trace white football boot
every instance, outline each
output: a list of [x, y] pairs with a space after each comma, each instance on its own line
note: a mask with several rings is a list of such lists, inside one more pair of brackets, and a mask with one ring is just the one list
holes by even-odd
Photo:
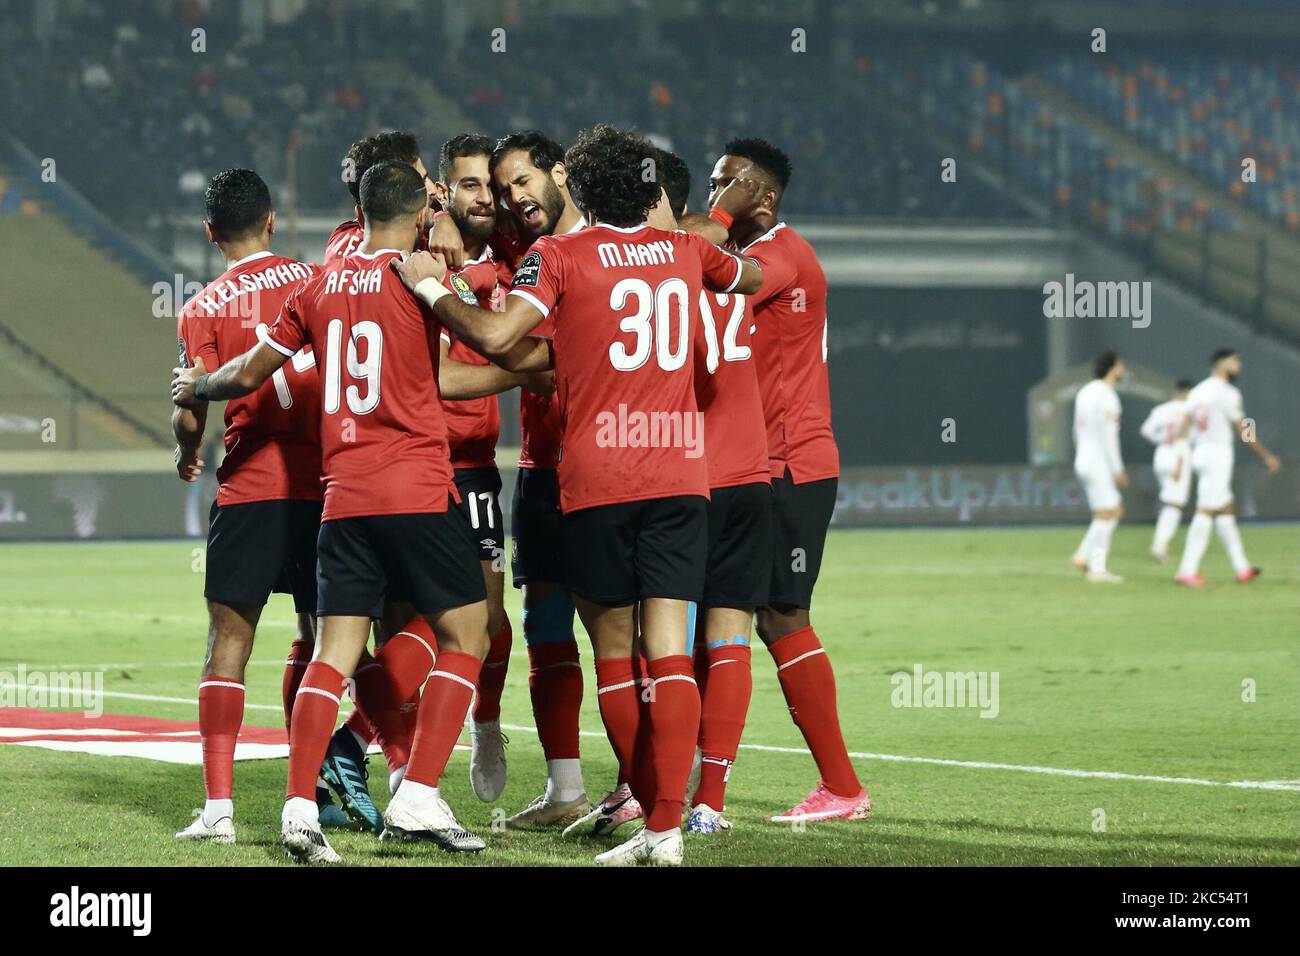
[[[294, 798], [286, 802], [282, 815], [282, 842], [290, 856], [302, 862], [312, 864], [327, 864], [340, 863], [341, 859], [325, 838], [321, 830], [314, 803]], [[298, 806], [298, 802], [305, 803], [307, 807]]]
[[233, 844], [237, 841], [232, 817], [228, 816], [222, 816], [211, 824], [206, 823], [202, 810], [195, 810], [193, 823], [175, 834], [176, 840], [208, 842], [222, 844]]
[[680, 829], [662, 835], [651, 844], [644, 827], [637, 831], [631, 839], [595, 857], [594, 861], [597, 866], [618, 867], [627, 867], [640, 865], [661, 866], [680, 866], [683, 860], [683, 841]]
[[471, 718], [469, 726], [471, 749], [469, 773], [471, 785], [474, 793], [481, 801], [489, 803], [495, 801], [504, 790], [507, 780], [507, 763], [505, 749], [508, 739], [501, 731], [499, 720], [480, 723]]
[[419, 800], [406, 798], [399, 787], [399, 792], [388, 805], [384, 815], [385, 828], [380, 837], [383, 841], [397, 840], [404, 841], [427, 840], [450, 852], [479, 852], [487, 847], [482, 838], [462, 828], [456, 820], [448, 804], [438, 796]]

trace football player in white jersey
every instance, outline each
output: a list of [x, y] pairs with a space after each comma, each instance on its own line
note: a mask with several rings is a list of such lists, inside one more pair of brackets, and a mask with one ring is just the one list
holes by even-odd
[[1108, 571], [1107, 558], [1112, 536], [1122, 514], [1121, 490], [1127, 488], [1128, 482], [1120, 450], [1119, 433], [1121, 405], [1114, 385], [1127, 373], [1124, 364], [1116, 353], [1107, 350], [1094, 361], [1094, 379], [1080, 389], [1075, 398], [1074, 415], [1075, 472], [1084, 488], [1092, 514], [1092, 520], [1072, 560], [1073, 565], [1086, 573], [1087, 581], [1104, 583], [1120, 583], [1123, 578]]
[[1239, 437], [1263, 462], [1271, 474], [1280, 470], [1280, 462], [1253, 434], [1253, 424], [1245, 419], [1241, 393], [1233, 384], [1242, 369], [1242, 361], [1234, 350], [1225, 348], [1215, 352], [1211, 358], [1212, 374], [1189, 392], [1191, 462], [1196, 478], [1196, 512], [1190, 525], [1176, 581], [1185, 586], [1202, 587], [1205, 582], [1199, 571], [1213, 525], [1224, 545], [1239, 582], [1245, 583], [1258, 576], [1261, 571], [1251, 565], [1245, 554], [1233, 507], [1232, 481], [1235, 441]]
[[1153, 463], [1153, 470], [1160, 484], [1159, 499], [1162, 506], [1157, 519], [1151, 549], [1152, 556], [1162, 563], [1168, 559], [1168, 547], [1181, 522], [1182, 508], [1186, 505], [1190, 487], [1191, 471], [1188, 432], [1190, 421], [1186, 398], [1193, 384], [1189, 380], [1180, 380], [1171, 399], [1154, 407], [1142, 425], [1141, 434], [1156, 447]]

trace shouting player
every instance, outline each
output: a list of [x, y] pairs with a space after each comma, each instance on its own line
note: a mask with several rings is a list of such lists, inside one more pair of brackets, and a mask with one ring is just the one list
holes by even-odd
[[[520, 384], [549, 396], [550, 373], [533, 378], [498, 368], [446, 330], [442, 334], [439, 379], [455, 478], [464, 510], [478, 540], [488, 603], [488, 628], [492, 643], [483, 670], [470, 725], [471, 748], [470, 779], [475, 794], [485, 802], [494, 801], [506, 784], [505, 740], [500, 727], [500, 699], [507, 673], [513, 633], [504, 606], [504, 534], [500, 496], [502, 481], [496, 463], [496, 445], [501, 424], [497, 395]], [[445, 142], [440, 150], [436, 199], [455, 224], [464, 246], [464, 267], [446, 277], [451, 289], [465, 301], [498, 312], [504, 309], [505, 294], [488, 240], [496, 227], [496, 203], [488, 167], [496, 142], [484, 136], [464, 133]]]
[[[321, 514], [318, 384], [313, 353], [304, 350], [258, 390], [225, 405], [225, 457], [218, 471], [219, 490], [211, 511], [205, 585], [210, 621], [207, 654], [198, 693], [206, 805], [190, 826], [176, 834], [179, 839], [234, 843], [232, 790], [234, 750], [244, 711], [244, 675], [259, 618], [272, 590], [293, 593], [299, 631], [286, 666], [286, 688], [293, 686], [311, 656], [314, 640], [316, 538]], [[256, 172], [231, 168], [214, 176], [206, 188], [205, 237], [218, 246], [227, 263], [226, 271], [185, 304], [178, 317], [179, 364], [200, 374], [246, 352], [263, 336], [291, 292], [317, 272], [318, 267], [271, 254], [269, 246], [276, 222], [268, 187]], [[195, 481], [204, 463], [198, 459], [207, 417], [206, 401], [190, 409], [176, 408], [172, 416], [178, 474], [186, 481]], [[290, 722], [293, 694], [285, 692], [286, 726]]]
[[1153, 462], [1153, 471], [1160, 484], [1159, 497], [1161, 509], [1157, 518], [1151, 549], [1152, 556], [1162, 563], [1168, 559], [1168, 547], [1179, 525], [1190, 487], [1191, 471], [1188, 431], [1189, 420], [1187, 398], [1192, 383], [1181, 379], [1176, 385], [1174, 395], [1167, 401], [1153, 407], [1140, 429], [1141, 435], [1156, 446]]
[[[505, 315], [495, 318], [450, 296], [436, 280], [442, 264], [429, 256], [414, 256], [400, 267], [404, 279], [432, 302], [438, 316], [490, 356], [516, 368], [518, 359], [505, 354], [548, 316], [553, 322], [557, 390], [564, 412], [559, 474], [565, 571], [579, 613], [595, 647], [601, 715], [620, 764], [652, 766], [649, 788], [636, 794], [647, 811], [646, 824], [632, 839], [596, 857], [600, 865], [678, 865], [682, 858], [681, 816], [701, 707], [689, 649], [691, 605], [701, 597], [707, 554], [706, 507], [709, 483], [692, 380], [701, 291], [754, 292], [763, 278], [755, 264], [733, 257], [693, 234], [652, 229], [644, 221], [662, 195], [656, 180], [643, 177], [644, 161], [656, 153], [643, 138], [600, 125], [584, 133], [566, 155], [569, 178], [591, 227], [573, 235], [545, 237], [535, 242], [516, 271]], [[643, 734], [632, 656], [636, 618], [651, 680], [648, 692], [649, 729]]]
[[1254, 436], [1254, 425], [1245, 418], [1241, 393], [1234, 384], [1243, 366], [1236, 350], [1225, 348], [1216, 351], [1211, 358], [1212, 374], [1188, 392], [1187, 403], [1191, 418], [1192, 467], [1196, 475], [1196, 512], [1190, 524], [1176, 581], [1184, 586], [1203, 587], [1205, 582], [1198, 569], [1207, 548], [1212, 527], [1216, 530], [1227, 552], [1238, 581], [1245, 584], [1260, 575], [1260, 569], [1253, 567], [1246, 556], [1235, 517], [1232, 487], [1235, 438], [1241, 438], [1262, 461], [1271, 475], [1280, 470], [1280, 461]]
[[356, 252], [330, 266], [291, 297], [262, 343], [208, 375], [178, 369], [172, 392], [177, 404], [239, 396], [260, 387], [297, 350], [310, 342], [319, 364], [322, 396], [321, 434], [325, 495], [318, 549], [318, 648], [300, 686], [293, 716], [288, 782], [281, 834], [289, 853], [305, 862], [337, 862], [339, 858], [322, 835], [311, 793], [337, 717], [344, 682], [353, 672], [390, 587], [408, 599], [438, 635], [438, 655], [419, 705], [418, 729], [404, 778], [385, 813], [385, 838], [428, 839], [451, 851], [481, 851], [485, 842], [460, 828], [437, 786], [463, 723], [489, 646], [485, 592], [473, 531], [459, 509], [438, 393], [439, 329], [405, 288], [389, 264], [413, 248], [427, 221], [428, 201], [420, 175], [407, 164], [379, 162], [364, 174], [360, 191], [366, 237]]
[[1092, 513], [1092, 520], [1072, 559], [1072, 564], [1085, 572], [1088, 581], [1102, 583], [1120, 583], [1124, 578], [1107, 571], [1107, 560], [1111, 539], [1122, 514], [1121, 490], [1127, 488], [1128, 481], [1120, 449], [1120, 428], [1121, 404], [1114, 385], [1127, 373], [1124, 364], [1116, 353], [1107, 350], [1094, 361], [1094, 378], [1077, 392], [1074, 403], [1075, 473], [1083, 487]]
[[[826, 278], [811, 245], [780, 219], [780, 206], [792, 172], [790, 160], [780, 149], [762, 139], [736, 139], [727, 144], [710, 177], [712, 214], [732, 246], [761, 265], [764, 284], [749, 300], [755, 318], [751, 346], [764, 414], [772, 490], [773, 540], [768, 601], [757, 613], [757, 630], [774, 660], [786, 703], [812, 754], [821, 776], [817, 786], [788, 812], [769, 818], [774, 822], [866, 819], [870, 814], [870, 797], [855, 773], [840, 729], [833, 669], [810, 619], [811, 603], [837, 495], [839, 456], [832, 428], [827, 356]], [[763, 188], [754, 209], [733, 217], [717, 207], [718, 194], [741, 178], [757, 181]]]
[[[586, 819], [592, 811], [581, 772], [579, 718], [583, 694], [583, 679], [573, 624], [574, 606], [566, 585], [561, 561], [560, 518], [557, 471], [562, 413], [556, 396], [520, 391], [521, 447], [512, 504], [512, 574], [514, 586], [522, 589], [522, 622], [530, 666], [529, 685], [534, 718], [547, 766], [545, 791], [505, 822], [512, 830], [567, 825]], [[489, 163], [496, 197], [510, 215], [490, 240], [507, 282], [535, 240], [550, 235], [568, 235], [586, 225], [570, 194], [563, 148], [537, 130], [514, 133], [498, 141]], [[605, 832], [641, 815], [639, 806], [623, 781], [597, 805], [597, 828]], [[430, 250], [443, 254], [454, 268], [464, 261], [463, 239], [450, 216], [439, 217], [429, 237]], [[538, 326], [538, 335], [552, 334], [549, 317]]]

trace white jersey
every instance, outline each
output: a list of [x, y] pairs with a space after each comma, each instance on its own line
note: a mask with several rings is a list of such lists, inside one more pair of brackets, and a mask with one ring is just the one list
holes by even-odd
[[1075, 471], [1081, 473], [1103, 470], [1110, 475], [1118, 474], [1123, 468], [1119, 439], [1121, 404], [1115, 389], [1101, 379], [1094, 379], [1080, 389], [1075, 398], [1074, 419]]
[[1155, 445], [1178, 445], [1186, 442], [1185, 422], [1190, 409], [1186, 401], [1174, 399], [1155, 406], [1143, 423], [1140, 430], [1142, 436]]
[[1241, 393], [1235, 386], [1220, 378], [1212, 376], [1195, 386], [1189, 394], [1187, 401], [1192, 418], [1190, 436], [1193, 446], [1213, 445], [1233, 449], [1238, 435], [1236, 426], [1244, 417], [1243, 405]]

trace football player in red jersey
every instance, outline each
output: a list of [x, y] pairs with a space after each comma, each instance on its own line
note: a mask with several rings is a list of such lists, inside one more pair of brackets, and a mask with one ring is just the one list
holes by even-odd
[[[566, 155], [569, 176], [591, 227], [575, 234], [540, 238], [519, 263], [504, 315], [495, 316], [460, 302], [437, 282], [443, 263], [426, 254], [409, 257], [397, 269], [446, 324], [507, 367], [519, 368], [521, 338], [551, 317], [558, 393], [564, 412], [559, 475], [565, 572], [579, 613], [595, 647], [601, 714], [620, 764], [653, 766], [652, 780], [637, 796], [647, 811], [646, 824], [632, 839], [595, 858], [600, 865], [678, 865], [682, 858], [681, 818], [694, 741], [699, 727], [700, 702], [687, 649], [690, 606], [701, 598], [707, 554], [705, 514], [709, 482], [694, 392], [694, 354], [702, 290], [754, 292], [762, 282], [761, 270], [692, 234], [651, 228], [644, 221], [662, 195], [657, 182], [643, 178], [644, 162], [656, 149], [641, 137], [599, 125], [583, 134]], [[643, 733], [632, 661], [635, 621], [638, 617], [650, 678], [648, 731]]]
[[[748, 296], [707, 292], [701, 296], [700, 311], [706, 347], [696, 356], [696, 397], [703, 417], [710, 490], [708, 509], [708, 559], [702, 605], [704, 614], [695, 627], [696, 678], [701, 690], [702, 705], [697, 765], [699, 776], [694, 787], [687, 833], [713, 835], [731, 829], [723, 815], [726, 786], [737, 755], [752, 692], [750, 642], [755, 610], [767, 604], [771, 570], [766, 562], [755, 562], [752, 556], [772, 553], [771, 485], [763, 411], [750, 341], [755, 322]], [[690, 187], [689, 170], [677, 156], [662, 151], [658, 163], [667, 203], [675, 219], [685, 214]], [[750, 212], [762, 186], [753, 180], [736, 180], [715, 204], [730, 217]]]
[[[418, 690], [390, 707], [383, 666], [365, 650], [355, 676], [360, 705], [331, 738], [322, 776], [338, 794], [347, 813], [378, 833], [384, 824], [369, 792], [366, 752], [371, 742], [379, 742], [388, 766], [390, 792], [395, 792], [408, 761], [418, 705]], [[326, 267], [354, 253], [363, 240], [364, 232], [359, 204], [359, 184], [367, 169], [381, 161], [409, 163], [424, 180], [431, 205], [434, 201], [434, 184], [422, 161], [417, 138], [408, 131], [388, 131], [353, 142], [342, 162], [343, 178], [358, 209], [354, 218], [337, 226], [327, 241], [324, 260]], [[403, 634], [424, 644], [409, 655], [413, 666], [435, 650], [436, 640], [405, 602], [390, 600], [374, 630], [375, 645], [381, 655], [391, 635]], [[390, 665], [404, 655], [398, 646], [387, 650]]]
[[[455, 478], [466, 514], [478, 541], [487, 595], [491, 648], [485, 661], [470, 725], [471, 748], [470, 779], [475, 794], [486, 803], [498, 799], [507, 781], [504, 739], [500, 727], [500, 699], [507, 673], [513, 635], [504, 604], [504, 531], [499, 498], [503, 483], [495, 461], [500, 419], [497, 395], [520, 384], [548, 396], [553, 378], [549, 371], [530, 376], [500, 369], [445, 329], [442, 335], [439, 379]], [[496, 204], [488, 166], [496, 141], [481, 135], [463, 134], [446, 141], [440, 149], [436, 199], [457, 227], [465, 252], [464, 267], [447, 275], [448, 286], [467, 302], [498, 312], [504, 309], [505, 291], [488, 241], [496, 226]]]
[[[422, 161], [418, 141], [413, 133], [406, 131], [387, 131], [353, 142], [342, 162], [342, 177], [356, 206], [360, 206], [359, 186], [364, 173], [374, 164], [387, 161], [408, 163], [422, 176], [429, 199], [434, 200], [434, 183]], [[357, 218], [345, 221], [335, 228], [327, 240], [323, 261], [326, 266], [355, 252], [363, 239], [364, 229], [359, 213]]]
[[844, 743], [837, 712], [834, 675], [827, 655], [810, 622], [810, 607], [836, 499], [839, 468], [838, 450], [832, 430], [827, 357], [826, 279], [812, 246], [780, 219], [780, 204], [791, 174], [791, 162], [782, 151], [762, 139], [737, 139], [727, 144], [710, 177], [711, 202], [737, 177], [758, 180], [765, 188], [755, 209], [737, 217], [713, 214], [729, 232], [732, 247], [763, 265], [763, 286], [751, 299], [756, 327], [751, 342], [765, 416], [771, 470], [774, 541], [769, 599], [757, 616], [758, 632], [774, 659], [785, 698], [817, 764], [821, 779], [808, 797], [772, 822], [865, 819], [870, 815], [870, 798], [856, 775]]
[[[608, 832], [642, 815], [624, 780], [593, 809], [587, 795], [580, 764], [579, 716], [583, 694], [583, 678], [573, 624], [575, 610], [562, 572], [557, 468], [561, 418], [560, 405], [553, 395], [520, 391], [521, 448], [512, 503], [512, 576], [514, 586], [522, 589], [522, 625], [530, 662], [529, 687], [535, 722], [547, 764], [545, 791], [505, 822], [513, 830], [573, 824], [594, 818], [597, 832]], [[529, 247], [541, 236], [562, 235], [582, 229], [586, 224], [569, 192], [563, 148], [537, 130], [514, 133], [498, 141], [490, 161], [494, 192], [510, 216], [489, 239], [507, 284]], [[429, 249], [442, 254], [453, 268], [464, 261], [463, 239], [451, 216], [441, 216], [429, 235]], [[538, 327], [538, 334], [550, 335], [549, 318]]]
[[[286, 686], [299, 676], [312, 652], [316, 605], [315, 544], [321, 510], [318, 386], [313, 353], [301, 351], [260, 390], [226, 404], [224, 442], [227, 453], [217, 473], [219, 490], [211, 511], [205, 586], [210, 622], [208, 644], [198, 695], [206, 804], [191, 825], [176, 834], [178, 839], [234, 843], [232, 792], [234, 749], [244, 710], [244, 674], [262, 609], [273, 590], [293, 593], [299, 628], [286, 669]], [[318, 267], [272, 254], [269, 247], [276, 220], [268, 187], [255, 171], [229, 168], [213, 177], [206, 189], [204, 230], [208, 241], [216, 244], [227, 262], [226, 271], [185, 304], [178, 317], [179, 363], [200, 373], [244, 352], [263, 336], [291, 292], [318, 271]], [[206, 425], [207, 403], [173, 410], [178, 476], [194, 482], [204, 466], [197, 458]], [[286, 725], [293, 699], [285, 695]]]
[[[356, 253], [332, 265], [290, 297], [264, 341], [209, 375], [177, 369], [172, 392], [177, 405], [246, 394], [270, 377], [297, 349], [310, 342], [319, 364], [322, 396], [321, 436], [325, 494], [317, 561], [319, 634], [316, 656], [304, 677], [294, 710], [282, 838], [291, 855], [307, 862], [338, 862], [317, 823], [316, 804], [308, 798], [334, 726], [345, 680], [353, 671], [390, 588], [404, 596], [438, 633], [438, 655], [420, 702], [418, 728], [405, 775], [384, 816], [384, 839], [428, 839], [452, 851], [481, 851], [485, 842], [460, 828], [437, 786], [468, 709], [489, 647], [485, 590], [472, 529], [459, 509], [438, 395], [439, 327], [405, 288], [389, 264], [413, 248], [427, 221], [428, 205], [420, 175], [405, 163], [378, 163], [365, 173], [360, 190], [366, 237]], [[519, 344], [545, 357], [541, 341]]]

